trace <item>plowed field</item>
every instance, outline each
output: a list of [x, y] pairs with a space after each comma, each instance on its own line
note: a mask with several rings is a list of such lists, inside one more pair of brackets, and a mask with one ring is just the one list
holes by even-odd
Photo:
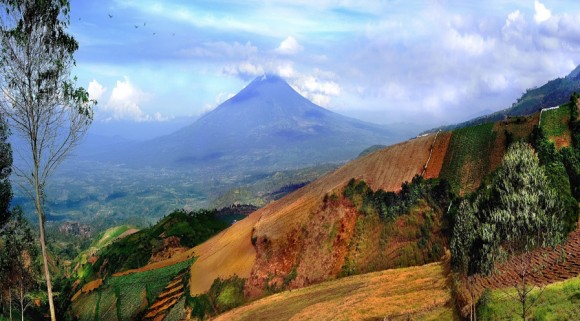
[[[540, 285], [545, 285], [576, 277], [580, 275], [580, 229], [571, 233], [566, 243], [551, 250], [535, 251], [532, 260], [532, 269], [540, 267], [542, 273], [530, 273], [529, 278], [531, 284]], [[516, 268], [520, 262], [519, 258], [514, 258], [504, 264], [499, 265], [496, 273], [490, 276], [476, 276], [473, 292], [479, 297], [485, 289], [494, 289], [512, 287], [518, 279]], [[460, 294], [461, 301], [468, 302], [468, 296], [467, 289], [463, 288]]]

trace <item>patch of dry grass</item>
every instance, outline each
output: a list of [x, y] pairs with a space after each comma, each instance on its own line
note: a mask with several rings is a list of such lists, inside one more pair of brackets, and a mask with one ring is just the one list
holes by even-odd
[[447, 285], [444, 266], [439, 262], [418, 267], [389, 270], [339, 279], [300, 289], [284, 292], [264, 298], [219, 316], [214, 320], [376, 320], [381, 320], [385, 317], [405, 318], [409, 317], [413, 320], [453, 320], [455, 316], [452, 306], [451, 292]]

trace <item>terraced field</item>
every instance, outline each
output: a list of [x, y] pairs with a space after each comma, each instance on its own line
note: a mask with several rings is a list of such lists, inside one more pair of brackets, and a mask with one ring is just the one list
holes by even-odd
[[384, 320], [457, 320], [454, 314], [451, 293], [447, 285], [447, 278], [445, 264], [439, 263], [433, 263], [424, 266], [390, 270], [354, 276], [326, 282], [300, 289], [284, 292], [270, 296], [233, 310], [219, 316], [214, 320], [252, 320]]
[[[89, 293], [76, 294], [72, 304], [72, 311], [79, 320], [103, 321], [116, 320], [120, 321], [138, 319], [148, 306], [150, 311], [163, 312], [158, 314], [165, 316], [165, 311], [171, 309], [176, 302], [181, 299], [184, 286], [183, 281], [184, 273], [194, 260], [186, 260], [179, 263], [156, 269], [114, 276], [106, 280], [100, 285], [93, 286]], [[157, 306], [153, 306], [154, 302], [160, 302]], [[181, 288], [178, 287], [181, 279]], [[172, 300], [164, 300], [168, 298]]]
[[[569, 235], [567, 242], [551, 250], [537, 250], [532, 257], [532, 267], [540, 268], [541, 273], [531, 273], [529, 276], [530, 283], [538, 285], [546, 285], [557, 282], [580, 276], [580, 229], [577, 229]], [[476, 276], [472, 290], [478, 298], [482, 294], [485, 289], [497, 289], [511, 287], [514, 285], [514, 280], [518, 279], [516, 267], [520, 262], [519, 258], [515, 258], [497, 267], [497, 272], [490, 276]], [[460, 301], [467, 303], [469, 295], [465, 287], [458, 293]]]

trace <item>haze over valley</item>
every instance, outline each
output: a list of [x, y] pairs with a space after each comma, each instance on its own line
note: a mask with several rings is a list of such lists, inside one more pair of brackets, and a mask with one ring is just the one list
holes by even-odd
[[229, 1], [26, 0], [0, 2], [0, 283], [0, 320], [158, 321], [199, 320], [580, 320], [580, 3], [573, 1], [527, 0], [473, 2], [459, 1]]

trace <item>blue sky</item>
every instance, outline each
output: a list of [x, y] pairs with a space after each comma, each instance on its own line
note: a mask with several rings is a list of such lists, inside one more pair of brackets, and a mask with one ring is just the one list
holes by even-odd
[[436, 125], [457, 122], [487, 112], [509, 107], [526, 89], [567, 74], [580, 62], [580, 4], [576, 1], [533, 0], [519, 1], [400, 1], [300, 0], [238, 1], [72, 0], [70, 32], [79, 40], [80, 48], [76, 54], [77, 66], [74, 71], [80, 82], [99, 102], [96, 112], [97, 121], [165, 122], [185, 117], [197, 117], [214, 108], [240, 90], [255, 77], [265, 73], [274, 73], [283, 77], [299, 92], [316, 103], [333, 111], [368, 121], [384, 124], [402, 122]]

